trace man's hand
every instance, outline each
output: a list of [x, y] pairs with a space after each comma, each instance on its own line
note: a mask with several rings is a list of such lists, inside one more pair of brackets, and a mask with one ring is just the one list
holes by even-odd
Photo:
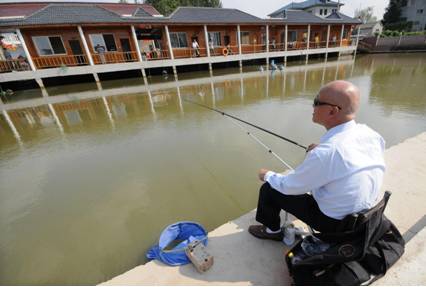
[[316, 147], [317, 146], [319, 145], [317, 144], [310, 144], [307, 149], [306, 153], [310, 151]]
[[264, 182], [265, 181], [264, 178], [266, 174], [269, 170], [263, 168], [261, 169], [260, 170], [258, 174], [259, 179]]

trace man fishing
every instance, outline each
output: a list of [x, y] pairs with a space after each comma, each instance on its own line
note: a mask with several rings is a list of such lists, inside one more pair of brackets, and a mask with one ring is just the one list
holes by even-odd
[[265, 182], [260, 189], [256, 218], [263, 225], [253, 225], [249, 227], [249, 232], [257, 238], [281, 241], [283, 237], [280, 220], [280, 211], [285, 210], [304, 222], [315, 230], [322, 232], [336, 232], [342, 219], [347, 215], [373, 207], [381, 198], [380, 192], [385, 166], [383, 155], [385, 146], [384, 139], [377, 133], [365, 125], [355, 123], [356, 114], [359, 108], [360, 96], [359, 88], [349, 82], [340, 80], [328, 83], [320, 89], [319, 94], [314, 98], [312, 121], [325, 127], [327, 131], [321, 138], [319, 145], [313, 144], [309, 146], [305, 160], [293, 171], [285, 175], [264, 169], [259, 170], [259, 179]]

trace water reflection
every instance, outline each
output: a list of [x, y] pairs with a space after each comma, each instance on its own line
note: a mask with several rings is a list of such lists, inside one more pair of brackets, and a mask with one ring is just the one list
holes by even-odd
[[[383, 135], [389, 146], [425, 130], [426, 111], [425, 82], [424, 55], [358, 56], [356, 62], [350, 59], [314, 63], [306, 66], [290, 65], [282, 72], [262, 72], [255, 67], [250, 70], [231, 69], [210, 75], [206, 73], [183, 74], [178, 80], [173, 77], [164, 78], [136, 79], [104, 82], [94, 89], [73, 91], [72, 86], [62, 88], [63, 94], [9, 103], [0, 106], [0, 234], [0, 284], [93, 284], [101, 282], [144, 262], [144, 253], [155, 240], [164, 226], [179, 220], [193, 220], [201, 222], [209, 230], [254, 208], [259, 184], [256, 178], [257, 168], [264, 167], [280, 170], [283, 166], [261, 148], [227, 118], [183, 101], [190, 99], [228, 112], [306, 145], [317, 141], [325, 130], [310, 122], [312, 99], [323, 84], [335, 79], [349, 79], [361, 87], [362, 105], [359, 120], [371, 126]], [[298, 148], [248, 128], [293, 167], [305, 156]]]

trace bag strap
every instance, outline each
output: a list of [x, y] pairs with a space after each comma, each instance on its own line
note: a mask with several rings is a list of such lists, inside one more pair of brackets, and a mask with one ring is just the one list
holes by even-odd
[[356, 261], [350, 261], [350, 262], [343, 263], [355, 274], [359, 281], [359, 284], [363, 283], [365, 281], [364, 279], [370, 280], [370, 274]]

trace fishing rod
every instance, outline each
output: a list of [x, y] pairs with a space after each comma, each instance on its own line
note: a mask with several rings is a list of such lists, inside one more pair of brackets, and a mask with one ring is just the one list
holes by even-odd
[[[282, 139], [286, 141], [294, 144], [306, 150], [308, 148], [295, 142], [270, 131], [255, 125], [243, 120], [231, 115], [224, 112], [196, 102], [185, 99], [182, 100], [205, 108], [219, 113], [223, 115], [223, 116], [227, 116], [233, 119], [238, 120], [233, 122], [246, 132], [250, 136], [267, 150], [271, 154], [291, 170], [295, 170], [293, 168], [274, 152], [270, 148], [254, 135], [246, 129], [239, 123], [237, 121], [239, 121], [268, 133]], [[285, 229], [289, 226], [288, 223], [288, 212], [285, 212], [284, 224], [282, 228]], [[308, 229], [311, 234], [313, 234], [312, 228], [308, 225]]]
[[[285, 138], [281, 136], [262, 128], [250, 123], [235, 117], [219, 110], [210, 107], [202, 104], [185, 99], [183, 99], [183, 100], [208, 109], [219, 113], [225, 116], [225, 115], [233, 119], [238, 120], [236, 121], [232, 121], [242, 129], [257, 142], [261, 145], [271, 154], [282, 163], [291, 170], [295, 169], [287, 163], [280, 157], [274, 152], [273, 153], [272, 149], [265, 144], [258, 138], [242, 126], [238, 121], [242, 122], [259, 129], [263, 131], [271, 134], [294, 144], [305, 149], [307, 149], [307, 148], [291, 140]], [[288, 212], [285, 212], [284, 227], [285, 229], [288, 224]], [[313, 233], [311, 228], [310, 230], [312, 234]]]
[[229, 114], [219, 110], [200, 103], [185, 99], [182, 99], [185, 101], [216, 112], [222, 114], [220, 115], [226, 116], [249, 125], [262, 131], [270, 134], [288, 142], [293, 144], [306, 150], [308, 148], [294, 141], [263, 128], [246, 121]]

